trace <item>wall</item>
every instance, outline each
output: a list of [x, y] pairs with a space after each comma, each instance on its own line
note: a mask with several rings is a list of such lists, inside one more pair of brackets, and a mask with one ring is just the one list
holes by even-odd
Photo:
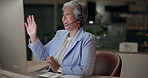
[[121, 56], [122, 62], [122, 68], [121, 77], [130, 78], [148, 78], [148, 72], [147, 74], [148, 70], [148, 61], [147, 63], [148, 59], [147, 61], [148, 57], [148, 54], [137, 54], [123, 53], [117, 53]]

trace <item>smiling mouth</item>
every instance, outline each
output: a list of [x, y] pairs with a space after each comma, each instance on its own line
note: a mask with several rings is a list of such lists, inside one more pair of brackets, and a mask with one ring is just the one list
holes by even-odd
[[64, 25], [68, 25], [68, 23], [66, 22], [64, 22]]

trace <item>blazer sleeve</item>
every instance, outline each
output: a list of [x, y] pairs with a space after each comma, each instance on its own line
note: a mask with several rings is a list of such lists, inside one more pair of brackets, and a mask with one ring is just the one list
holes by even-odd
[[53, 41], [54, 41], [54, 39], [55, 37], [56, 39], [56, 37], [58, 33], [58, 31], [57, 31], [55, 36], [52, 40], [45, 45], [45, 46], [42, 44], [40, 40], [39, 40], [34, 44], [33, 45], [29, 44], [28, 46], [34, 54], [39, 60], [44, 60], [50, 55], [51, 57], [49, 50], [50, 52], [51, 47], [49, 46], [51, 46]]
[[72, 66], [62, 66], [62, 74], [79, 75], [80, 76], [88, 76], [92, 75], [94, 67], [96, 55], [96, 48], [95, 43], [96, 45], [95, 40], [95, 39], [92, 35], [88, 37], [85, 37], [85, 39], [82, 45], [82, 56], [80, 65]]

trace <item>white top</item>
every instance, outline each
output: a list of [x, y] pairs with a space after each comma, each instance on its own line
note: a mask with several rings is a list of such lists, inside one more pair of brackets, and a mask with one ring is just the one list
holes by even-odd
[[55, 57], [55, 59], [59, 64], [62, 68], [62, 60], [64, 55], [66, 51], [70, 45], [73, 39], [73, 37], [67, 37], [63, 44], [62, 45], [62, 46], [57, 53]]

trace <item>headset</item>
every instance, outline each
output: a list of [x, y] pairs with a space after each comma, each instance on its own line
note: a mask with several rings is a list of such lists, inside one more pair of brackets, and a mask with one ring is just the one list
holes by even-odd
[[81, 14], [77, 15], [77, 20], [81, 22], [82, 20], [83, 22], [84, 18], [82, 14], [82, 8], [80, 4], [78, 3], [77, 3], [80, 9], [80, 13]]

